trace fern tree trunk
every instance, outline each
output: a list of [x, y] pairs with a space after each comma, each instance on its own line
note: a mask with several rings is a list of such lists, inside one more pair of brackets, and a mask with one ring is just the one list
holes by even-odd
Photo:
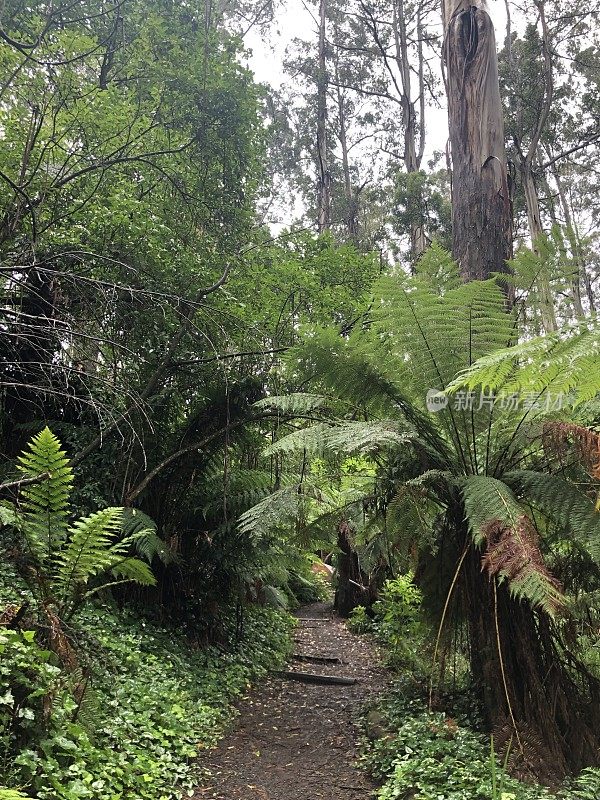
[[471, 670], [498, 748], [510, 748], [510, 765], [514, 773], [527, 779], [534, 779], [556, 786], [566, 775], [598, 761], [598, 732], [600, 728], [600, 684], [573, 660], [567, 665], [558, 633], [549, 617], [514, 599], [504, 585], [497, 586], [482, 573], [480, 554], [473, 548], [464, 565], [463, 598], [469, 629]]
[[334, 607], [341, 617], [348, 617], [354, 608], [360, 605], [369, 607], [375, 598], [371, 595], [368, 576], [361, 569], [358, 556], [353, 546], [350, 525], [344, 519], [339, 524], [337, 533], [339, 553], [338, 557], [337, 584]]

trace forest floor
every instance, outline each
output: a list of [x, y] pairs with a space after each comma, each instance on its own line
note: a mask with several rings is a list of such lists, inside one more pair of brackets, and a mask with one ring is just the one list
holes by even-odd
[[[207, 772], [203, 787], [197, 789], [194, 800], [366, 800], [375, 788], [366, 775], [356, 767], [358, 731], [356, 724], [359, 713], [368, 704], [373, 704], [385, 689], [387, 676], [374, 647], [366, 638], [350, 634], [341, 620], [334, 616], [330, 605], [320, 603], [304, 607], [298, 614], [299, 622], [295, 635], [294, 657], [290, 660], [289, 670], [357, 679], [354, 685], [331, 685], [309, 684], [272, 676], [241, 701], [235, 728], [216, 747], [201, 758], [200, 767]], [[297, 659], [303, 654], [338, 658], [340, 663], [311, 663]]]

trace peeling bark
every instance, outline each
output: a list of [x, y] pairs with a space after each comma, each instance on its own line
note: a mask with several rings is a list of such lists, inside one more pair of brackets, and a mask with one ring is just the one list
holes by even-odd
[[488, 278], [492, 272], [508, 272], [506, 261], [512, 256], [512, 212], [508, 185], [502, 108], [499, 88], [497, 55], [493, 25], [482, 0], [455, 0], [447, 5], [445, 11], [447, 84], [449, 127], [452, 163], [453, 252], [465, 280]]

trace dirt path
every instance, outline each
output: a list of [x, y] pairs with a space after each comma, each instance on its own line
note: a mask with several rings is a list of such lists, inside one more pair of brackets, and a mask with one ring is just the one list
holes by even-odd
[[329, 686], [308, 684], [271, 677], [239, 705], [240, 714], [235, 729], [201, 760], [201, 766], [209, 772], [203, 788], [197, 790], [194, 800], [359, 800], [368, 800], [374, 787], [355, 766], [357, 730], [352, 722], [364, 704], [375, 699], [385, 686], [386, 676], [371, 645], [362, 638], [349, 634], [341, 621], [333, 616], [329, 606], [317, 604], [304, 608], [299, 615], [300, 621], [295, 636], [295, 653], [337, 657], [342, 662], [323, 665], [291, 659], [289, 670], [357, 678], [353, 686]]

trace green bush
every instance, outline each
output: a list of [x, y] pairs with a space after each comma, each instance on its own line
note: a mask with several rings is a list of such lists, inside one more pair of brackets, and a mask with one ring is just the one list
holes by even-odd
[[408, 715], [386, 738], [373, 742], [363, 760], [374, 776], [385, 781], [378, 795], [379, 800], [550, 800], [551, 795], [541, 787], [525, 785], [509, 777], [495, 761], [488, 737], [459, 724], [444, 714], [428, 712], [415, 703], [410, 712], [410, 703], [406, 710]]
[[427, 626], [423, 620], [421, 612], [422, 594], [412, 581], [413, 575], [408, 573], [385, 582], [378, 601], [372, 606], [375, 615], [373, 629], [378, 640], [386, 650], [388, 666], [395, 670], [404, 672], [409, 671], [418, 676], [427, 676], [430, 670], [431, 656], [431, 636]]
[[[5, 785], [26, 790], [41, 800], [167, 800], [187, 796], [198, 781], [193, 762], [199, 751], [214, 744], [232, 715], [231, 700], [247, 690], [249, 683], [281, 663], [289, 651], [291, 620], [286, 614], [272, 610], [252, 608], [246, 611], [245, 640], [235, 645], [232, 629], [229, 649], [206, 648], [193, 650], [185, 638], [129, 616], [119, 618], [103, 610], [93, 609], [83, 613], [76, 635], [81, 652], [93, 668], [80, 705], [73, 697], [72, 677], [50, 662], [54, 656], [37, 645], [32, 634], [2, 630], [0, 643], [0, 674], [3, 684], [12, 687], [0, 709], [1, 739], [4, 757], [0, 779]], [[225, 620], [224, 627], [234, 627]]]
[[60, 668], [56, 664], [56, 656], [36, 643], [34, 631], [16, 631], [0, 627], [0, 773], [5, 783], [19, 783], [21, 772], [19, 762], [20, 754], [37, 743], [46, 743], [61, 722], [65, 711], [71, 698], [65, 686]]
[[364, 606], [356, 606], [351, 612], [346, 624], [349, 631], [355, 634], [360, 635], [374, 631], [374, 622], [368, 615]]

